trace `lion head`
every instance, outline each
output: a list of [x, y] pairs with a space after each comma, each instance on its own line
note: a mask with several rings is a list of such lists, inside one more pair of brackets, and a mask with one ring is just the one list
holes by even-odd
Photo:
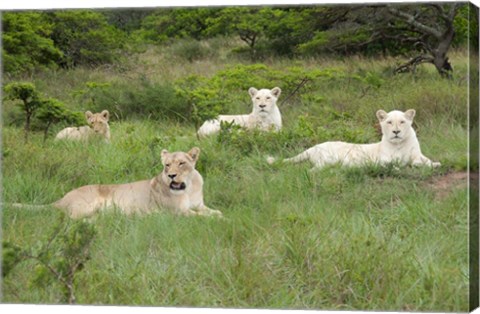
[[376, 114], [381, 126], [383, 137], [385, 139], [389, 142], [395, 144], [401, 143], [410, 137], [413, 131], [412, 125], [415, 114], [416, 113], [414, 109], [410, 109], [405, 112], [403, 112], [396, 110], [387, 113], [383, 110], [378, 110]]
[[195, 164], [198, 159], [200, 153], [200, 149], [194, 146], [188, 153], [178, 152], [171, 153], [164, 149], [161, 153], [161, 158], [164, 168], [161, 175], [162, 181], [167, 184], [171, 192], [178, 194], [179, 193], [183, 193], [191, 182], [191, 178], [195, 168]]
[[271, 111], [276, 105], [277, 100], [281, 93], [281, 89], [278, 87], [273, 88], [272, 90], [266, 89], [262, 89], [258, 90], [252, 86], [248, 91], [251, 97], [253, 104], [253, 113], [260, 115], [268, 115]]
[[88, 123], [95, 133], [100, 135], [104, 135], [104, 136], [108, 133], [109, 127], [108, 123], [109, 117], [109, 112], [106, 110], [104, 110], [100, 113], [95, 113], [95, 114], [90, 111], [86, 111], [85, 114]]

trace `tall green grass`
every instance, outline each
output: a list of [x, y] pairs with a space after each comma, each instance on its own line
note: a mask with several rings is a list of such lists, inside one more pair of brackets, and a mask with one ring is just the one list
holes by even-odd
[[[266, 60], [274, 70], [289, 66], [337, 68], [345, 76], [316, 82], [304, 97], [281, 107], [286, 127], [279, 134], [242, 133], [197, 140], [194, 125], [183, 121], [143, 119], [118, 119], [111, 123], [112, 140], [109, 145], [97, 141], [90, 144], [44, 141], [41, 132], [33, 134], [29, 143], [23, 144], [21, 128], [3, 125], [3, 239], [24, 248], [33, 247], [48, 238], [60, 215], [55, 209], [21, 210], [7, 205], [14, 202], [49, 204], [73, 188], [92, 183], [124, 183], [153, 177], [161, 171], [160, 153], [162, 149], [186, 151], [196, 145], [202, 150], [197, 167], [204, 178], [204, 199], [208, 206], [222, 211], [226, 219], [179, 217], [160, 212], [144, 216], [126, 216], [113, 210], [100, 213], [91, 220], [98, 231], [91, 248], [91, 258], [77, 275], [74, 294], [80, 304], [102, 304], [254, 308], [398, 310], [423, 311], [466, 311], [468, 302], [467, 186], [453, 181], [441, 190], [434, 183], [454, 171], [465, 171], [467, 166], [466, 94], [467, 82], [461, 77], [466, 68], [466, 56], [459, 52], [452, 57], [456, 73], [452, 81], [440, 79], [433, 69], [424, 66], [414, 75], [391, 76], [386, 69], [394, 59], [376, 60], [357, 58], [342, 60]], [[267, 165], [265, 155], [289, 157], [328, 137], [359, 142], [379, 141], [374, 111], [381, 108], [386, 110], [416, 108], [415, 126], [424, 153], [433, 160], [443, 162], [441, 169], [374, 167], [344, 169], [335, 165], [312, 173], [308, 163], [293, 165]], [[80, 69], [43, 74], [32, 79], [37, 83], [49, 77], [51, 84], [36, 85], [45, 93], [60, 98], [74, 108], [82, 108], [71, 93], [89, 81], [126, 83], [129, 76], [133, 90], [137, 84], [136, 74], [144, 71], [149, 80], [161, 84], [191, 73], [210, 76], [226, 65], [207, 60], [181, 64], [154, 63], [167, 57], [167, 52], [155, 59], [147, 52], [131, 73], [117, 73], [110, 69], [90, 71]], [[18, 264], [2, 281], [3, 303], [61, 303], [60, 285], [54, 280], [36, 282], [36, 265], [31, 261]], [[3, 113], [13, 110], [8, 102]]]

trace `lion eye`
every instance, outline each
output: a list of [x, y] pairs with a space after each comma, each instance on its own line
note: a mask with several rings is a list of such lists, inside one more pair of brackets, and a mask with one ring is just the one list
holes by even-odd
[[172, 164], [168, 163], [164, 166], [169, 167], [170, 167], [170, 165]]
[[179, 166], [183, 166], [185, 163], [186, 162], [181, 162], [180, 161]]
[[271, 99], [271, 97], [266, 97], [267, 100]]
[[403, 124], [406, 122], [404, 121], [399, 122], [402, 124]]
[[387, 121], [387, 124], [392, 124], [392, 121]]

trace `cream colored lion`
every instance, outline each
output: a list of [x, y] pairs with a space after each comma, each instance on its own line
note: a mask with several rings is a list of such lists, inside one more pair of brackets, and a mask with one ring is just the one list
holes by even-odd
[[281, 93], [281, 89], [277, 86], [271, 90], [267, 89], [262, 89], [258, 90], [252, 86], [248, 91], [251, 97], [253, 104], [253, 109], [251, 113], [247, 115], [219, 115], [218, 118], [206, 121], [202, 125], [197, 132], [200, 137], [203, 137], [214, 134], [220, 131], [222, 121], [232, 123], [248, 129], [257, 129], [265, 131], [275, 130], [276, 131], [281, 129], [282, 125], [282, 120], [280, 111], [277, 106], [276, 102]]
[[[178, 215], [201, 215], [208, 216], [212, 215], [223, 216], [220, 211], [211, 209], [205, 206], [203, 199], [203, 182], [202, 175], [194, 168], [200, 152], [199, 148], [194, 147], [188, 153], [180, 152], [169, 153], [166, 149], [161, 152], [161, 160], [164, 167], [162, 172], [152, 179], [123, 184], [99, 184], [82, 186], [69, 192], [50, 206], [64, 210], [73, 218], [79, 218], [91, 216], [95, 213], [112, 207], [118, 209], [126, 214], [139, 213], [148, 213], [158, 210], [166, 210]], [[38, 207], [43, 205], [13, 204], [17, 207]]]
[[95, 113], [95, 114], [90, 111], [85, 111], [85, 116], [89, 126], [73, 127], [69, 127], [65, 128], [59, 132], [56, 136], [55, 140], [60, 140], [64, 139], [71, 140], [87, 140], [94, 136], [98, 136], [104, 138], [105, 142], [110, 142], [110, 130], [108, 122], [109, 118], [109, 112], [106, 110], [104, 110], [100, 113]]
[[[438, 167], [442, 164], [438, 162], [433, 162], [421, 153], [420, 146], [414, 130], [412, 124], [415, 113], [415, 109], [411, 109], [404, 112], [396, 110], [387, 113], [382, 110], [378, 110], [376, 114], [381, 126], [382, 132], [382, 141], [372, 144], [355, 144], [336, 141], [334, 142], [325, 142], [312, 147], [292, 158], [282, 160], [285, 162], [300, 162], [308, 160], [314, 165], [314, 169], [318, 169], [331, 164], [340, 164], [344, 166], [349, 166], [362, 165], [371, 163], [380, 164], [385, 164], [393, 162], [397, 162], [404, 165], [408, 164], [415, 165], [424, 165], [432, 167]], [[272, 163], [276, 160], [272, 157], [268, 157], [267, 162]]]

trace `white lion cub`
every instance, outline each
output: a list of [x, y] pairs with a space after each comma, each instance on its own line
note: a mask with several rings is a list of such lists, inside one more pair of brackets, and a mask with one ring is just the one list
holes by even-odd
[[204, 123], [199, 129], [197, 133], [202, 137], [214, 134], [220, 131], [220, 125], [221, 121], [233, 123], [247, 129], [259, 129], [265, 131], [275, 130], [276, 131], [280, 130], [282, 126], [281, 114], [276, 104], [277, 100], [281, 93], [281, 89], [277, 86], [271, 90], [267, 89], [262, 89], [258, 90], [252, 86], [248, 91], [251, 97], [253, 104], [253, 111], [247, 115], [219, 115], [218, 118], [206, 121]]
[[[314, 170], [329, 165], [339, 163], [345, 166], [363, 165], [369, 163], [386, 164], [392, 162], [399, 162], [400, 164], [425, 165], [432, 167], [438, 167], [442, 164], [438, 162], [433, 162], [421, 153], [420, 146], [414, 130], [412, 124], [415, 113], [415, 109], [411, 109], [404, 112], [396, 110], [387, 113], [382, 110], [378, 110], [376, 114], [380, 122], [382, 133], [382, 139], [380, 142], [371, 144], [355, 144], [336, 141], [337, 142], [325, 142], [312, 147], [292, 158], [286, 159], [283, 162], [291, 162], [295, 163], [307, 160], [314, 164]], [[273, 163], [275, 159], [269, 156], [266, 161]]]
[[66, 139], [69, 140], [86, 140], [91, 137], [96, 136], [103, 137], [106, 142], [110, 142], [110, 130], [108, 122], [109, 118], [109, 113], [107, 110], [103, 110], [101, 113], [97, 113], [93, 114], [90, 110], [85, 112], [85, 116], [89, 126], [75, 127], [69, 127], [65, 128], [59, 132], [56, 136], [56, 140]]

